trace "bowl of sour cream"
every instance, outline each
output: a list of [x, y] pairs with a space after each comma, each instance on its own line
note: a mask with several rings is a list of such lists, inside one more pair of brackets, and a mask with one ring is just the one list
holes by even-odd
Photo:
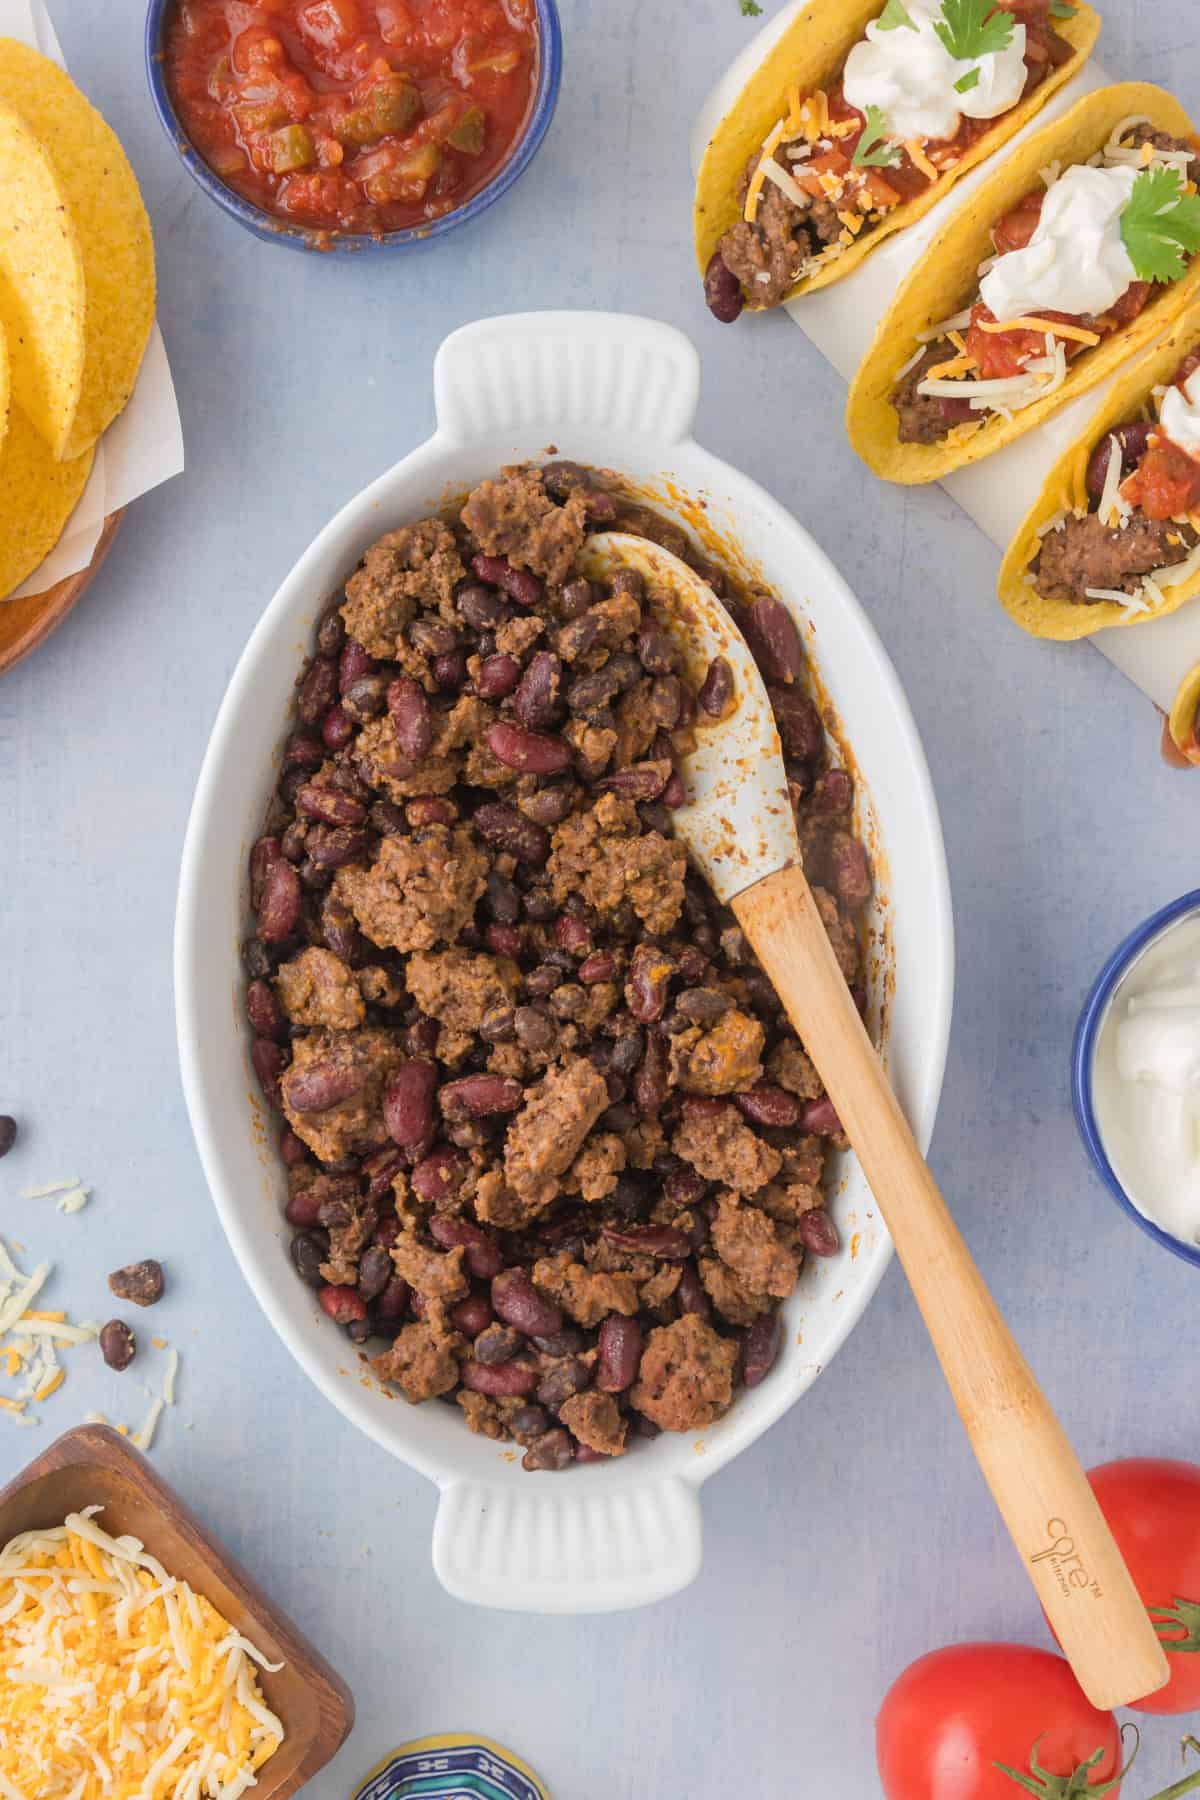
[[1184, 1259], [1200, 1266], [1200, 890], [1192, 891], [1159, 911], [1132, 932], [1109, 958], [1088, 995], [1076, 1029], [1072, 1068], [1073, 1107], [1082, 1138], [1099, 1175], [1122, 1208], [1155, 1240]]

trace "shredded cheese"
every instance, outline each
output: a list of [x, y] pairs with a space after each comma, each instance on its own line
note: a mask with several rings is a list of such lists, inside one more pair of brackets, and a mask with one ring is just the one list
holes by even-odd
[[760, 166], [760, 172], [783, 192], [787, 198], [800, 207], [807, 205], [807, 197], [789, 172], [771, 157], [765, 157]]
[[913, 163], [927, 178], [931, 183], [939, 179], [939, 171], [926, 154], [917, 139], [904, 140], [904, 148]]
[[949, 379], [964, 375], [974, 368], [978, 366], [972, 358], [963, 353], [955, 357], [931, 367], [927, 372], [926, 380]]
[[95, 1523], [96, 1506], [68, 1516], [63, 1526], [23, 1533], [0, 1553], [0, 1794], [24, 1800], [230, 1800], [255, 1785], [256, 1774], [285, 1739], [284, 1725], [264, 1702], [255, 1665], [278, 1670], [203, 1597], [169, 1574], [135, 1537], [113, 1538]]
[[802, 129], [801, 104], [798, 84], [793, 84], [787, 88], [788, 113], [786, 123], [786, 135], [790, 137], [799, 134]]
[[1100, 335], [1085, 328], [1058, 321], [1050, 321], [1034, 316], [1021, 316], [1014, 319], [992, 322], [978, 321], [978, 329], [989, 334], [1000, 334], [1019, 329], [1037, 331], [1073, 340], [1088, 346], [1094, 346], [1100, 342]]

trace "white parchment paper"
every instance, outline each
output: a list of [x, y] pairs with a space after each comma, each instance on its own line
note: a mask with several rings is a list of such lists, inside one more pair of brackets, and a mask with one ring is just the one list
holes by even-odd
[[[184, 452], [177, 402], [161, 333], [155, 323], [133, 395], [127, 406], [105, 433], [97, 447], [92, 473], [56, 547], [12, 597], [35, 595], [89, 566], [107, 516], [184, 469]], [[61, 67], [67, 66], [43, 0], [0, 0], [0, 36], [13, 37], [41, 51]], [[102, 112], [102, 99], [90, 96]]]
[[[895, 291], [949, 215], [987, 179], [995, 164], [986, 162], [967, 174], [918, 224], [892, 237], [844, 280], [791, 303], [785, 310], [826, 358], [848, 381], [854, 374]], [[941, 485], [1003, 551], [1039, 492], [1053, 463], [1081, 433], [1110, 388], [1115, 375], [1006, 448], [947, 478]], [[1186, 673], [1200, 660], [1200, 604], [1194, 602], [1169, 617], [1129, 629], [1110, 629], [1087, 640], [1166, 711]], [[750, 43], [706, 98], [694, 128], [691, 149], [693, 171], [697, 170], [707, 142], [755, 68], [807, 2], [794, 0]], [[1055, 95], [1000, 154], [1005, 154], [1093, 89], [1109, 84], [1111, 77], [1092, 59]]]

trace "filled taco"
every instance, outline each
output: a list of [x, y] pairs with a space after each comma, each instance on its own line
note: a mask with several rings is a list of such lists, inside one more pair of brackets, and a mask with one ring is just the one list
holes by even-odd
[[762, 310], [843, 277], [886, 237], [919, 219], [958, 178], [1010, 139], [1085, 61], [1100, 31], [1100, 18], [1081, 0], [811, 0], [772, 49], [710, 139], [698, 174], [695, 201], [696, 248], [709, 308], [719, 320], [730, 322], [745, 308]]
[[1200, 152], [1186, 113], [1170, 95], [1149, 84], [1125, 83], [1089, 95], [1013, 153], [934, 239], [885, 312], [851, 387], [845, 417], [851, 444], [869, 466], [886, 479], [908, 484], [935, 480], [1002, 447], [1115, 371], [1169, 328], [1200, 286]]
[[1003, 604], [1017, 623], [1036, 637], [1076, 639], [1106, 627], [1142, 623], [1175, 610], [1200, 591], [1200, 301], [1187, 309], [1167, 336], [1118, 377], [1080, 439], [1060, 458], [1011, 544], [999, 571], [998, 590]]
[[1167, 720], [1167, 731], [1176, 750], [1185, 761], [1192, 764], [1200, 764], [1200, 664], [1196, 664], [1181, 683]]

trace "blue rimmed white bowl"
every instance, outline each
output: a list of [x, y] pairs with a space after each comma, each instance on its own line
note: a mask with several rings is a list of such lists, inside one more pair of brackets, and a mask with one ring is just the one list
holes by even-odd
[[509, 158], [485, 187], [464, 204], [430, 222], [375, 236], [362, 233], [330, 232], [287, 222], [253, 205], [230, 188], [206, 162], [190, 140], [172, 100], [165, 74], [164, 40], [167, 24], [180, 0], [149, 0], [145, 29], [145, 61], [152, 102], [166, 134], [195, 182], [223, 211], [260, 239], [302, 250], [327, 253], [398, 252], [434, 240], [478, 218], [507, 193], [532, 162], [545, 136], [557, 105], [562, 73], [562, 34], [556, 0], [534, 0], [540, 44], [537, 82], [525, 130]]
[[1113, 1197], [1130, 1218], [1156, 1242], [1189, 1263], [1200, 1267], [1200, 1245], [1179, 1239], [1141, 1212], [1115, 1171], [1104, 1146], [1094, 1106], [1093, 1077], [1096, 1051], [1100, 1033], [1119, 987], [1140, 957], [1168, 930], [1188, 916], [1200, 912], [1200, 889], [1191, 891], [1155, 913], [1127, 936], [1105, 963], [1086, 1000], [1076, 1028], [1072, 1059], [1072, 1099], [1076, 1122], [1095, 1169]]

